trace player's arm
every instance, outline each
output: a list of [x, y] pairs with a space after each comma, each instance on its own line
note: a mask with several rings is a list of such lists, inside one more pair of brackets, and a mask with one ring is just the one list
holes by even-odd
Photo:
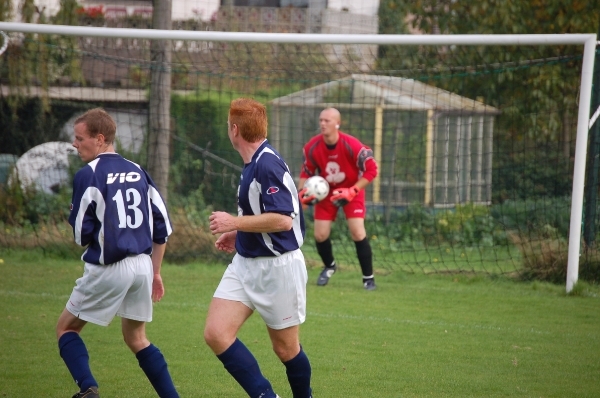
[[316, 203], [316, 198], [313, 196], [307, 196], [306, 194], [307, 190], [303, 187], [307, 179], [315, 175], [317, 168], [313, 161], [309, 160], [309, 158], [306, 153], [306, 146], [303, 150], [303, 162], [300, 174], [298, 185], [298, 196], [299, 200], [302, 206], [305, 211], [308, 207], [308, 206]]
[[212, 234], [223, 233], [234, 231], [238, 231], [254, 233], [269, 233], [287, 231], [292, 228], [293, 220], [291, 216], [272, 212], [263, 213], [258, 215], [234, 216], [225, 212], [213, 212], [209, 218], [210, 224], [210, 229]]
[[213, 212], [209, 218], [211, 234], [224, 233], [232, 231], [237, 231], [253, 233], [270, 233], [288, 231], [293, 227], [293, 218], [297, 216], [299, 211], [295, 197], [297, 194], [293, 179], [286, 168], [275, 166], [271, 163], [264, 163], [264, 167], [257, 171], [258, 187], [280, 187], [277, 191], [257, 192], [261, 197], [261, 213], [249, 215], [233, 216], [225, 212]]
[[298, 184], [298, 196], [304, 210], [309, 205], [316, 203], [315, 196], [306, 196], [306, 189], [304, 189], [304, 185], [307, 179], [312, 176], [316, 175], [317, 167], [312, 157], [307, 155], [307, 148], [308, 144], [303, 148], [303, 161]]
[[362, 146], [357, 153], [356, 162], [358, 166], [361, 177], [359, 179], [352, 187], [346, 188], [339, 188], [333, 191], [330, 200], [337, 206], [344, 206], [353, 200], [358, 194], [362, 190], [370, 184], [378, 174], [378, 166], [373, 156], [373, 152], [370, 148]]
[[303, 189], [305, 183], [308, 178], [306, 177], [300, 177], [298, 183], [298, 189], [301, 190]]
[[298, 185], [299, 188], [302, 188], [305, 180], [312, 176], [316, 174], [317, 170], [317, 167], [314, 161], [310, 155], [311, 151], [310, 148], [306, 148], [311, 144], [306, 144], [303, 148], [303, 153], [302, 166], [300, 172], [300, 179]]
[[[167, 219], [163, 219], [159, 217], [155, 217], [154, 220], [152, 251], [151, 257], [153, 269], [152, 298], [154, 302], [160, 301], [165, 293], [164, 285], [160, 274], [162, 263], [166, 249], [166, 245], [168, 237], [172, 231], [167, 215]], [[160, 210], [156, 210], [162, 214], [167, 214], [160, 211]]]
[[237, 230], [245, 232], [267, 233], [287, 231], [291, 230], [293, 223], [293, 218], [287, 215], [271, 212], [258, 215], [237, 217], [238, 219], [238, 226]]
[[354, 186], [360, 191], [361, 190], [365, 189], [372, 181], [369, 180], [363, 177], [361, 177]]
[[376, 160], [374, 159], [372, 150], [368, 148], [363, 148], [359, 153], [357, 162], [363, 178], [367, 180], [369, 184], [377, 177], [378, 173], [378, 165]]
[[166, 248], [166, 243], [161, 244], [153, 242], [153, 248], [151, 257], [153, 269], [152, 297], [153, 302], [159, 301], [164, 295], [164, 286], [160, 272]]
[[[252, 189], [260, 188], [260, 191], [253, 191], [252, 196], [260, 195], [260, 209], [254, 209], [252, 214], [234, 216], [225, 212], [213, 212], [209, 218], [211, 234], [235, 231], [254, 233], [272, 233], [292, 230], [293, 224], [293, 219], [300, 214], [296, 198], [297, 192], [296, 187], [287, 167], [282, 161], [273, 162], [273, 158], [265, 157], [263, 161], [258, 163], [255, 176], [257, 183]], [[277, 187], [278, 189], [272, 191], [270, 187]], [[253, 206], [259, 207], [258, 201]]]
[[152, 220], [153, 224], [152, 233], [152, 254], [151, 256], [153, 268], [152, 299], [155, 302], [160, 301], [165, 293], [164, 286], [160, 272], [166, 248], [167, 238], [171, 235], [173, 231], [171, 223], [165, 203], [157, 188], [149, 174], [142, 168], [144, 174], [148, 183], [148, 195], [150, 206], [149, 210], [152, 214]]

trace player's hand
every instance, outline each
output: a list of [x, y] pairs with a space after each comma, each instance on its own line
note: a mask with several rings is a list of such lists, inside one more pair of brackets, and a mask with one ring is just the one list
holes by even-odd
[[157, 302], [161, 300], [164, 295], [164, 287], [161, 275], [159, 274], [154, 274], [154, 276], [152, 286], [152, 298], [153, 302]]
[[357, 186], [353, 186], [349, 188], [339, 188], [334, 190], [330, 199], [333, 203], [335, 205], [339, 207], [344, 206], [353, 200], [356, 196], [360, 190]]
[[308, 196], [306, 196], [307, 188], [303, 188], [299, 193], [299, 199], [301, 203], [304, 210], [310, 205], [313, 205], [317, 203], [317, 199], [314, 195]]
[[215, 243], [215, 247], [220, 251], [225, 251], [223, 252], [231, 253], [235, 252], [235, 243], [237, 231], [233, 231], [231, 232], [225, 233], [220, 236]]
[[236, 222], [237, 218], [225, 212], [219, 211], [214, 211], [209, 217], [209, 226], [210, 230], [213, 235], [220, 233], [224, 233], [233, 231], [237, 230]]

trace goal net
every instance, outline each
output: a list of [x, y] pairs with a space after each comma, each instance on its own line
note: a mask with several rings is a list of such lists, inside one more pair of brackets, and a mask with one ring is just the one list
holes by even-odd
[[[354, 136], [373, 149], [380, 173], [367, 190], [367, 233], [373, 249], [375, 272], [447, 273], [458, 272], [514, 276], [564, 282], [568, 265], [572, 283], [594, 265], [595, 251], [586, 249], [580, 260], [580, 247], [593, 248], [597, 233], [597, 195], [584, 202], [588, 124], [595, 35], [428, 36], [281, 34], [138, 30], [0, 23], [9, 38], [7, 50], [0, 56], [2, 148], [13, 160], [3, 180], [0, 240], [3, 245], [52, 247], [72, 240], [66, 224], [72, 174], [80, 165], [64, 145], [53, 146], [56, 153], [26, 161], [26, 153], [41, 144], [72, 141], [72, 121], [86, 109], [102, 105], [118, 121], [117, 150], [152, 171], [153, 177], [165, 184], [175, 232], [169, 243], [168, 256], [174, 260], [204, 257], [217, 258], [207, 224], [211, 210], [236, 211], [236, 187], [243, 163], [228, 141], [226, 124], [230, 100], [242, 96], [256, 98], [267, 105], [269, 113], [269, 139], [286, 160], [295, 178], [299, 177], [304, 142], [318, 133], [318, 114], [326, 107], [336, 107], [342, 115], [341, 130]], [[342, 268], [358, 268], [355, 250], [341, 211], [332, 233], [334, 256]], [[312, 209], [306, 213], [308, 231], [303, 249], [310, 266], [321, 267], [312, 235]], [[165, 44], [167, 57], [157, 57], [157, 43]], [[156, 137], [162, 137], [166, 150], [156, 150]], [[155, 119], [169, 120], [157, 130]], [[589, 233], [581, 236], [582, 222]]]

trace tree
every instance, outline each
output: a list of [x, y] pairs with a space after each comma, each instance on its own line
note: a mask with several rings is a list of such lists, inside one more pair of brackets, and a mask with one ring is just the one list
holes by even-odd
[[[560, 195], [569, 184], [564, 174], [572, 165], [571, 157], [576, 128], [581, 72], [581, 46], [473, 46], [421, 47], [412, 53], [398, 45], [394, 50], [381, 53], [378, 66], [382, 72], [419, 80], [473, 99], [479, 99], [500, 109], [503, 113], [497, 120], [495, 139], [498, 152], [511, 148], [511, 159], [495, 156], [495, 172], [507, 174], [494, 176], [495, 197], [501, 192], [513, 192], [518, 189], [515, 181], [519, 179], [519, 171], [533, 167], [536, 177], [529, 176], [520, 189], [522, 194], [532, 194], [530, 187], [535, 186], [539, 195]], [[394, 10], [389, 10], [389, 4], [401, 3], [395, 13], [399, 26], [405, 20], [409, 21], [409, 27], [424, 33], [463, 34], [559, 34], [596, 32], [600, 14], [599, 1], [577, 0], [524, 0], [520, 1], [490, 0], [394, 0], [390, 3], [382, 0], [379, 16], [391, 17]], [[532, 154], [525, 142], [530, 142], [536, 147], [553, 151], [560, 145], [560, 152], [545, 155], [545, 164], [531, 155], [542, 156], [540, 152]], [[520, 151], [512, 151], [513, 145], [521, 145]], [[506, 185], [498, 186], [500, 181], [505, 181]], [[557, 185], [557, 177], [562, 180]]]
[[[600, 14], [597, 1], [579, 0], [530, 0], [526, 1], [480, 0], [455, 1], [451, 0], [393, 0], [402, 2], [402, 10], [412, 17], [412, 27], [426, 33], [438, 31], [447, 34], [558, 34], [595, 32]], [[580, 60], [576, 57], [567, 60], [565, 54], [581, 54], [581, 49], [570, 49], [564, 46], [550, 46], [539, 49], [539, 59], [558, 60], [554, 66], [532, 71], [525, 77], [519, 77], [524, 84], [515, 91], [521, 96], [520, 106], [527, 104], [526, 108], [517, 109], [511, 108], [503, 110], [522, 116], [529, 114], [545, 114], [544, 120], [535, 120], [535, 130], [532, 123], [523, 118], [518, 121], [519, 128], [513, 131], [513, 139], [523, 135], [532, 138], [541, 133], [543, 137], [562, 141], [568, 145], [575, 115], [581, 70]], [[459, 48], [448, 51], [440, 57], [431, 58], [431, 49], [421, 49], [416, 64], [444, 69], [461, 66], [469, 66], [472, 72], [487, 72], [476, 65], [502, 64], [523, 65], [530, 63], [529, 53], [521, 52], [515, 47], [506, 47], [501, 54], [481, 50], [471, 51]], [[501, 102], [508, 90], [515, 94], [514, 77], [522, 70], [506, 71], [502, 82], [495, 79], [480, 79], [470, 86], [454, 79], [454, 87], [446, 87], [455, 91], [462, 91], [472, 98], [483, 96], [488, 103], [502, 108], [508, 106]], [[433, 65], [431, 59], [442, 60], [444, 64]], [[564, 152], [565, 157], [569, 157], [568, 147]], [[560, 113], [549, 111], [554, 109], [562, 109]]]
[[[381, 0], [378, 11], [379, 26], [378, 31], [379, 34], [408, 34], [409, 32], [406, 21], [407, 17], [407, 12], [406, 8], [403, 4], [403, 0]], [[378, 69], [383, 70], [397, 70], [410, 65], [410, 62], [406, 61], [413, 58], [411, 57], [399, 56], [404, 52], [399, 50], [399, 46], [380, 45], [378, 48]]]
[[13, 5], [12, 0], [3, 0], [1, 1], [0, 2], [0, 20], [4, 21], [8, 21], [12, 20], [13, 9]]
[[[0, 76], [10, 88], [10, 95], [0, 98], [0, 129], [3, 133], [0, 138], [0, 146], [3, 152], [21, 154], [36, 145], [57, 138], [64, 123], [73, 114], [73, 108], [62, 105], [51, 106], [48, 91], [49, 86], [63, 76], [81, 84], [83, 80], [76, 38], [64, 36], [40, 35], [27, 33], [20, 36], [15, 35], [4, 54], [0, 58]], [[73, 0], [61, 0], [59, 12], [48, 19], [44, 9], [39, 9], [33, 0], [23, 0], [19, 5], [19, 13], [23, 22], [30, 23], [50, 23], [66, 25], [77, 24], [76, 13], [77, 2]], [[0, 18], [10, 20], [12, 9], [12, 0], [0, 0]], [[35, 86], [40, 86], [41, 97], [32, 99], [26, 94]]]
[[[50, 84], [62, 77], [67, 77], [75, 82], [82, 83], [83, 79], [79, 54], [77, 52], [77, 38], [66, 36], [38, 35], [27, 33], [22, 35], [22, 39], [11, 43], [5, 54], [0, 61], [0, 76], [6, 78], [11, 89], [11, 95], [6, 99], [13, 110], [25, 103], [26, 91], [30, 89], [31, 85], [39, 85], [42, 89], [43, 112], [50, 112], [50, 103], [47, 90]], [[47, 18], [44, 9], [39, 9], [35, 4], [34, 0], [23, 0], [20, 4], [20, 14], [23, 22], [29, 23], [71, 25], [77, 24], [76, 8], [78, 7], [76, 0], [61, 0], [59, 12], [54, 16]], [[9, 17], [12, 8], [11, 1], [3, 1], [0, 7], [0, 16]]]

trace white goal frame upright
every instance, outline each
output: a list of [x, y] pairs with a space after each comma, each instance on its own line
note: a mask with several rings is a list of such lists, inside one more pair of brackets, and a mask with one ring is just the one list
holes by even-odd
[[10, 22], [0, 22], [0, 31], [40, 34], [52, 34], [83, 37], [127, 38], [157, 40], [171, 40], [221, 42], [272, 43], [337, 44], [405, 45], [436, 46], [460, 45], [505, 46], [510, 45], [525, 46], [584, 45], [579, 101], [572, 195], [566, 286], [567, 293], [571, 292], [578, 279], [579, 271], [579, 260], [581, 249], [581, 234], [588, 133], [596, 119], [597, 115], [590, 119], [591, 92], [593, 77], [595, 48], [598, 43], [596, 34], [543, 34], [521, 35], [409, 35], [337, 34], [306, 34], [194, 31], [89, 27], [33, 24]]

